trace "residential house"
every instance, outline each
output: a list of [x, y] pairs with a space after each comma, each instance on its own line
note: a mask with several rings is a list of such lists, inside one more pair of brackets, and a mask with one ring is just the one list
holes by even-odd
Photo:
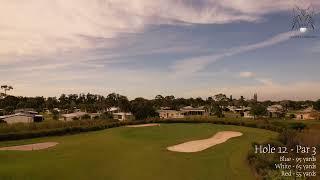
[[20, 123], [28, 123], [37, 122], [41, 122], [44, 120], [43, 116], [38, 114], [34, 109], [30, 108], [26, 108], [22, 109], [17, 109], [14, 111], [15, 113], [10, 115], [0, 116], [0, 120], [1, 120], [9, 124]]
[[179, 110], [162, 109], [157, 111], [159, 114], [160, 118], [167, 119], [177, 119], [186, 117], [191, 116], [204, 116], [209, 114], [206, 111], [204, 106], [199, 107], [195, 108], [191, 106], [187, 106], [185, 107], [184, 107]]
[[118, 113], [113, 113], [113, 118], [120, 121], [124, 121], [131, 120], [133, 117], [132, 113], [128, 112], [116, 112]]
[[251, 111], [244, 111], [243, 113], [243, 117], [246, 118], [251, 118], [251, 119], [255, 117], [249, 112]]
[[60, 113], [62, 111], [58, 108], [53, 108], [53, 111], [56, 111]]
[[24, 108], [22, 109], [18, 109], [14, 110], [14, 112], [15, 114], [20, 113], [28, 114], [33, 115], [35, 115], [39, 113], [32, 108]]
[[91, 119], [95, 119], [100, 117], [101, 115], [101, 113], [91, 113], [90, 116]]
[[313, 107], [309, 107], [303, 110], [299, 111], [295, 114], [296, 118], [296, 119], [301, 120], [312, 120], [319, 119], [320, 117], [320, 112], [315, 110]]
[[236, 111], [237, 107], [235, 106], [228, 106], [224, 108], [224, 111], [228, 111], [236, 113]]
[[231, 106], [227, 106], [225, 109], [225, 110], [238, 114], [242, 117], [249, 118], [253, 118], [253, 117], [250, 113], [251, 107], [247, 107], [241, 106], [243, 107]]
[[286, 112], [285, 108], [281, 105], [272, 105], [268, 107], [267, 106], [268, 116], [271, 118], [280, 118], [285, 117], [286, 113]]
[[86, 112], [75, 112], [73, 113], [66, 114], [60, 115], [63, 117], [59, 120], [66, 121], [71, 121], [77, 119], [81, 119], [84, 115], [88, 115], [87, 114]]
[[0, 120], [6, 122], [7, 124], [22, 123], [26, 123], [39, 122], [43, 121], [43, 116], [41, 115], [35, 115], [23, 113], [15, 113], [15, 114], [3, 116], [0, 116]]
[[111, 113], [111, 114], [115, 113], [119, 113], [120, 112], [120, 108], [118, 107], [112, 107], [108, 109], [107, 112]]
[[156, 111], [159, 113], [160, 118], [167, 119], [175, 119], [184, 118], [184, 116], [183, 112], [175, 110], [170, 110], [164, 109], [166, 110], [160, 110]]
[[208, 115], [208, 112], [207, 114], [204, 106], [203, 106], [196, 108], [195, 108], [191, 106], [187, 106], [180, 109], [180, 110], [184, 116], [201, 116]]

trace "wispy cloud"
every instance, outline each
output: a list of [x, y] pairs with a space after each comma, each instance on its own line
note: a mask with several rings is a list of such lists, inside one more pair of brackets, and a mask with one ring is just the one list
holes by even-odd
[[[220, 70], [208, 71], [203, 70], [210, 64], [225, 58], [275, 45], [287, 41], [294, 32], [288, 32], [277, 35], [261, 42], [256, 41], [269, 34], [265, 32], [254, 33], [246, 39], [237, 37], [247, 27], [254, 28], [261, 25], [266, 26], [276, 24], [273, 20], [268, 21], [266, 14], [282, 11], [290, 11], [297, 4], [295, 0], [280, 1], [276, 0], [247, 0], [244, 4], [244, 0], [163, 0], [159, 1], [141, 0], [29, 0], [0, 0], [0, 70], [1, 82], [15, 86], [14, 95], [58, 95], [62, 93], [76, 93], [89, 91], [100, 93], [115, 91], [134, 97], [139, 96], [152, 97], [157, 94], [174, 94], [178, 96], [187, 90], [196, 87], [202, 87], [208, 84], [215, 84], [217, 90], [229, 83], [238, 84], [233, 87], [237, 92], [240, 86], [247, 82], [261, 86], [278, 87], [277, 82], [264, 77], [271, 77], [276, 80], [273, 76], [268, 76], [271, 72], [258, 72], [256, 66], [249, 69], [237, 67], [229, 72], [229, 67], [222, 66]], [[311, 2], [314, 8], [319, 7], [320, 1], [316, 0], [304, 0], [302, 5], [308, 6]], [[240, 26], [231, 33], [232, 38], [228, 37], [228, 27], [236, 24]], [[184, 76], [195, 75], [187, 83]], [[228, 48], [232, 43], [245, 45]], [[277, 26], [273, 31], [284, 31]], [[282, 76], [280, 81], [285, 81], [289, 78]], [[277, 56], [280, 52], [274, 52], [273, 56]], [[196, 97], [202, 94], [193, 93]], [[286, 17], [283, 23], [288, 23]], [[301, 70], [307, 72], [307, 67]], [[298, 87], [306, 89], [304, 85]], [[224, 27], [220, 24], [229, 24]], [[179, 77], [173, 80], [172, 76]], [[249, 45], [248, 42], [256, 42]]]
[[221, 53], [204, 56], [183, 60], [177, 62], [170, 68], [174, 71], [174, 76], [187, 75], [191, 75], [202, 70], [208, 65], [224, 58], [251, 51], [267, 47], [284, 42], [288, 40], [293, 36], [300, 34], [300, 32], [298, 31], [288, 31], [290, 32], [281, 33], [268, 39], [261, 42], [256, 43], [233, 48], [226, 50], [225, 51]]
[[[296, 2], [293, 0], [284, 1], [268, 0], [261, 0], [259, 1], [249, 0], [245, 3], [241, 0], [202, 0], [198, 1], [182, 0], [164, 0], [160, 1], [140, 0], [129, 1], [125, 0], [54, 0], [2, 0], [0, 4], [0, 17], [6, 17], [1, 19], [0, 24], [0, 55], [35, 55], [86, 49], [101, 46], [112, 46], [108, 39], [117, 37], [120, 33], [135, 33], [140, 32], [147, 26], [151, 24], [188, 24], [192, 23], [213, 24], [221, 24], [239, 21], [255, 22], [260, 20], [264, 14], [277, 11], [282, 11], [291, 10]], [[308, 0], [303, 3], [308, 4], [312, 3], [317, 7], [320, 3], [316, 0]], [[103, 40], [97, 41], [87, 37], [91, 37]]]

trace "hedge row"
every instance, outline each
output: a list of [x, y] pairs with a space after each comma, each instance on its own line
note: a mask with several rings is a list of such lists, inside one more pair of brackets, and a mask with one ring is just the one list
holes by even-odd
[[257, 120], [255, 121], [251, 121], [235, 120], [215, 119], [200, 120], [198, 119], [168, 119], [164, 120], [154, 120], [154, 122], [161, 123], [208, 123], [224, 125], [228, 125], [241, 126], [255, 128], [264, 129], [273, 131], [278, 132], [282, 132], [284, 129], [291, 128], [287, 125], [283, 124], [282, 126], [278, 126], [274, 125], [271, 123]]
[[26, 125], [22, 128], [14, 129], [15, 125], [8, 126], [9, 129], [14, 131], [3, 133], [0, 132], [0, 141], [12, 140], [16, 140], [40, 137], [51, 136], [59, 136], [69, 134], [75, 134], [83, 132], [95, 131], [128, 125], [142, 124], [149, 123], [208, 123], [226, 125], [244, 126], [247, 127], [264, 129], [279, 132], [289, 128], [293, 129], [297, 128], [302, 129], [306, 126], [302, 123], [277, 123], [276, 126], [273, 122], [258, 120], [240, 120], [226, 119], [204, 118], [198, 118], [176, 119], [164, 119], [154, 118], [149, 120], [139, 121], [117, 122], [112, 122], [105, 120], [87, 120], [72, 122], [52, 122], [52, 124], [35, 124], [28, 126]]
[[4, 133], [0, 133], [0, 141], [15, 140], [27, 139], [32, 138], [51, 136], [60, 136], [68, 134], [75, 134], [85, 132], [102, 130], [110, 128], [118, 127], [128, 125], [133, 125], [146, 123], [145, 121], [127, 122], [108, 122], [89, 120], [91, 121], [90, 123], [86, 123], [86, 125], [76, 125], [72, 126], [64, 127], [60, 128], [48, 129], [33, 130], [17, 132]]

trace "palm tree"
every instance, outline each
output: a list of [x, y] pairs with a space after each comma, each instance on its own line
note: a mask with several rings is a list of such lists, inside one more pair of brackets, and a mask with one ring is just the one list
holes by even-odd
[[13, 87], [11, 86], [5, 85], [1, 85], [1, 89], [4, 89], [4, 96], [8, 95], [7, 94], [7, 91], [9, 91], [13, 89]]

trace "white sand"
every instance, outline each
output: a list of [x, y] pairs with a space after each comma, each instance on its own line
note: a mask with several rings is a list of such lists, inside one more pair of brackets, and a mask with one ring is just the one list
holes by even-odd
[[14, 146], [4, 147], [0, 148], [1, 151], [27, 151], [40, 150], [49, 148], [55, 146], [60, 143], [54, 142], [46, 142], [44, 143], [29, 144], [27, 145]]
[[160, 126], [160, 124], [156, 124], [154, 123], [152, 124], [148, 124], [134, 125], [129, 125], [125, 127], [145, 127], [156, 126]]
[[191, 141], [180, 144], [173, 146], [167, 148], [168, 150], [178, 152], [183, 152], [187, 153], [196, 152], [202, 151], [218, 144], [224, 143], [225, 142], [229, 139], [234, 137], [238, 137], [243, 135], [243, 134], [239, 132], [227, 131], [223, 131], [217, 133], [213, 136], [211, 138], [200, 140]]

